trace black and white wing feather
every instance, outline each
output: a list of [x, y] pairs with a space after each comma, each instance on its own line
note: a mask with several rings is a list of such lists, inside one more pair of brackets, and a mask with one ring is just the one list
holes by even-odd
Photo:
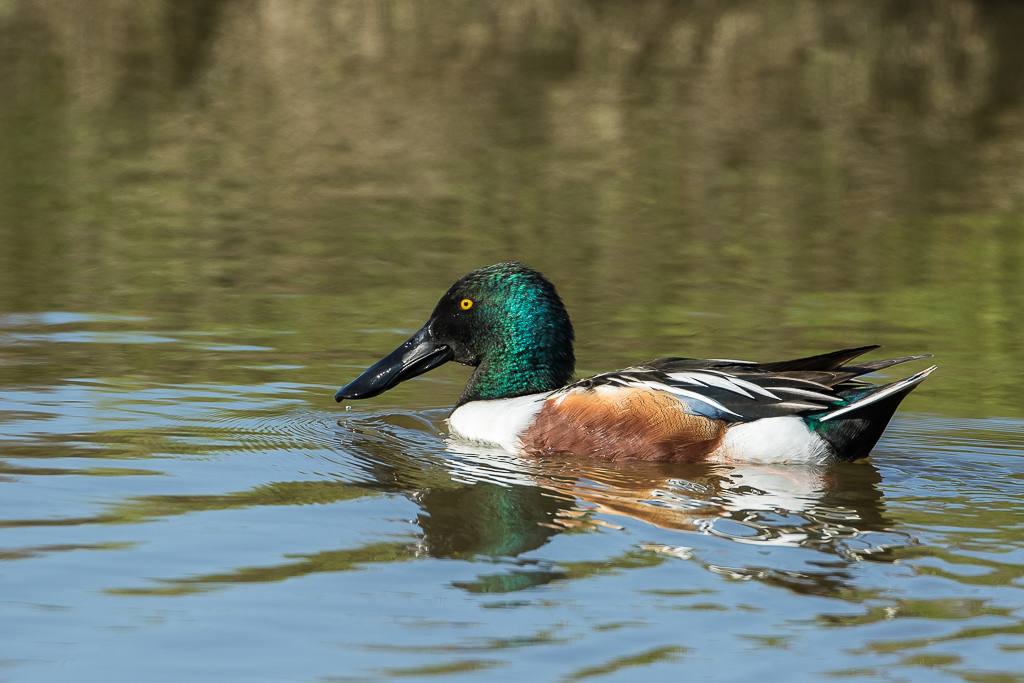
[[673, 394], [688, 406], [688, 412], [728, 422], [746, 422], [764, 418], [791, 415], [807, 415], [840, 409], [847, 404], [844, 395], [866, 385], [858, 377], [867, 373], [927, 356], [915, 356], [875, 361], [849, 366], [843, 364], [878, 346], [867, 346], [800, 359], [762, 364], [744, 361], [673, 358], [656, 359], [623, 370], [597, 375], [572, 384], [562, 390], [591, 389], [603, 386], [657, 390]]

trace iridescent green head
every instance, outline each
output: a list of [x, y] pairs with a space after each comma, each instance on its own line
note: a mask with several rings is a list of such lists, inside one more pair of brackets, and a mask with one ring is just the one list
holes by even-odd
[[337, 393], [336, 400], [376, 396], [402, 381], [418, 375], [449, 360], [454, 360], [476, 368], [459, 401], [459, 406], [469, 401], [507, 398], [554, 390], [568, 383], [574, 371], [573, 330], [563, 304], [552, 284], [538, 272], [520, 263], [507, 262], [473, 271], [456, 282], [439, 301], [430, 319], [413, 337]]
[[465, 276], [453, 285], [437, 305], [432, 316], [434, 338], [451, 347], [456, 361], [477, 367], [460, 399], [460, 404], [471, 400], [505, 398], [553, 390], [565, 385], [572, 378], [575, 362], [573, 350], [574, 333], [564, 306], [553, 285], [537, 271], [517, 262], [508, 262], [480, 269]]

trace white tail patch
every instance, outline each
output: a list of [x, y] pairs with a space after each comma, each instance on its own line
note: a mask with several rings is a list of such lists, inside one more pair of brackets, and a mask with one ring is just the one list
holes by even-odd
[[829, 460], [828, 445], [807, 427], [802, 418], [797, 416], [784, 416], [737, 424], [728, 428], [720, 445], [709, 457], [709, 461], [726, 462], [792, 463], [820, 463]]
[[823, 422], [835, 418], [876, 402], [914, 385], [919, 383], [938, 367], [932, 366], [925, 370], [910, 377], [906, 378], [840, 409], [822, 416], [818, 421]]

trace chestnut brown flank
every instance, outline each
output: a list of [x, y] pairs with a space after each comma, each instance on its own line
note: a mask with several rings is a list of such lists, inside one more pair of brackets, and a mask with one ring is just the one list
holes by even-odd
[[534, 422], [521, 437], [525, 452], [536, 455], [570, 453], [608, 460], [689, 461], [702, 460], [718, 446], [725, 432], [723, 421], [685, 413], [685, 405], [668, 393], [649, 389], [604, 387], [599, 390], [579, 389], [548, 399]]

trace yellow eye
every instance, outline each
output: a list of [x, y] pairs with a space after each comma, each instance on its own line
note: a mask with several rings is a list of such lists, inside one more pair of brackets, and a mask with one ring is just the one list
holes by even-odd
[[474, 302], [470, 299], [466, 298], [461, 301], [460, 305], [463, 310], [467, 310], [471, 308]]

